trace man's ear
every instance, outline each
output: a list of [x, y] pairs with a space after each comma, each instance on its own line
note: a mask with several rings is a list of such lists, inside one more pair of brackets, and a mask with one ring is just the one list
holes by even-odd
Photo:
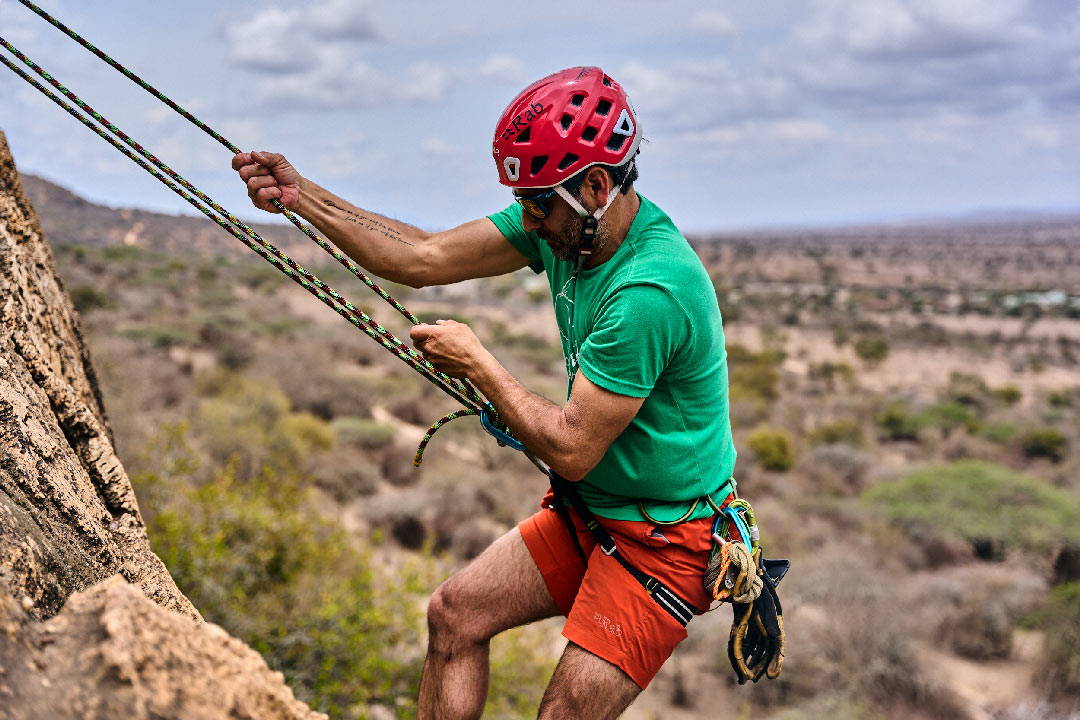
[[607, 197], [612, 187], [611, 177], [606, 170], [598, 166], [594, 166], [587, 171], [582, 187], [584, 191], [590, 194], [592, 200], [596, 207], [602, 206], [606, 203]]

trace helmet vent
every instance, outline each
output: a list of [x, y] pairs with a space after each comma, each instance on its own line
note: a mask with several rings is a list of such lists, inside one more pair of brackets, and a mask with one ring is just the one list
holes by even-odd
[[608, 100], [604, 99], [599, 102], [595, 111], [597, 115], [604, 116], [608, 115], [612, 107], [612, 103]]
[[580, 107], [583, 103], [585, 98], [585, 94], [575, 94], [571, 99], [570, 104], [576, 107]]
[[513, 141], [516, 143], [526, 143], [530, 141], [531, 137], [531, 126], [519, 134], [517, 138]]
[[606, 148], [611, 151], [616, 151], [620, 150], [628, 136], [613, 132], [606, 144]]
[[573, 120], [573, 117], [568, 114], [564, 114], [561, 119], [561, 125], [563, 130], [565, 131], [569, 130]]
[[588, 126], [582, 133], [581, 137], [583, 141], [588, 142], [592, 142], [596, 137], [598, 133], [598, 129], [596, 127]]
[[603, 85], [608, 87], [612, 87], [612, 82], [611, 78], [606, 75], [604, 75], [602, 81]]
[[542, 170], [548, 160], [548, 156], [544, 155], [533, 157], [530, 164], [530, 175], [534, 176]]
[[579, 156], [573, 153], [567, 153], [560, 162], [558, 166], [558, 170], [565, 170], [571, 166], [579, 160]]

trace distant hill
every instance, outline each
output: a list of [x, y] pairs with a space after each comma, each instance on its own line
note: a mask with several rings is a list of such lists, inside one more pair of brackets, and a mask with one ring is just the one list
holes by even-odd
[[[37, 210], [50, 243], [57, 246], [68, 245], [99, 247], [127, 245], [174, 252], [179, 250], [204, 256], [239, 255], [252, 252], [203, 217], [167, 214], [127, 208], [114, 208], [93, 203], [57, 184], [33, 175], [24, 173], [20, 175], [26, 195]], [[325, 253], [291, 226], [280, 224], [253, 224], [253, 228], [263, 237], [300, 262], [310, 263], [314, 258], [325, 257]]]

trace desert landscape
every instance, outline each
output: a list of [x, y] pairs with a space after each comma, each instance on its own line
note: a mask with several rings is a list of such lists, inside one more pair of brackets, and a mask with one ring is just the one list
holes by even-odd
[[[689, 238], [713, 278], [725, 320], [740, 493], [755, 503], [767, 554], [793, 560], [782, 589], [788, 642], [784, 674], [776, 681], [737, 687], [725, 657], [730, 611], [723, 607], [694, 621], [689, 638], [626, 718], [699, 717], [717, 707], [738, 708], [738, 718], [1073, 718], [1080, 712], [1080, 625], [1080, 215], [993, 217], [858, 227], [762, 230]], [[410, 461], [426, 426], [454, 405], [418, 376], [219, 230], [200, 219], [94, 205], [39, 177], [21, 178], [53, 249], [59, 274], [79, 313], [118, 451], [134, 486], [154, 551], [201, 615], [253, 646], [311, 708], [340, 718], [412, 718], [425, 637], [424, 604], [438, 582], [537, 507], [545, 479], [519, 454], [497, 446], [474, 419], [458, 420], [436, 435], [419, 470]], [[526, 270], [510, 276], [431, 289], [387, 288], [422, 319], [453, 318], [467, 323], [525, 385], [557, 401], [565, 395], [565, 377], [546, 282]], [[556, 620], [496, 639], [487, 718], [531, 718], [562, 646]], [[258, 230], [400, 336], [405, 322], [291, 227]]]

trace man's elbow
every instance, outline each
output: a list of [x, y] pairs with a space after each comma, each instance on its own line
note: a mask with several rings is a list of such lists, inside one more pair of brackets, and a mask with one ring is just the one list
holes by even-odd
[[593, 459], [580, 451], [567, 451], [560, 454], [552, 460], [550, 464], [553, 470], [566, 479], [573, 482], [581, 481], [596, 465], [600, 458]]

